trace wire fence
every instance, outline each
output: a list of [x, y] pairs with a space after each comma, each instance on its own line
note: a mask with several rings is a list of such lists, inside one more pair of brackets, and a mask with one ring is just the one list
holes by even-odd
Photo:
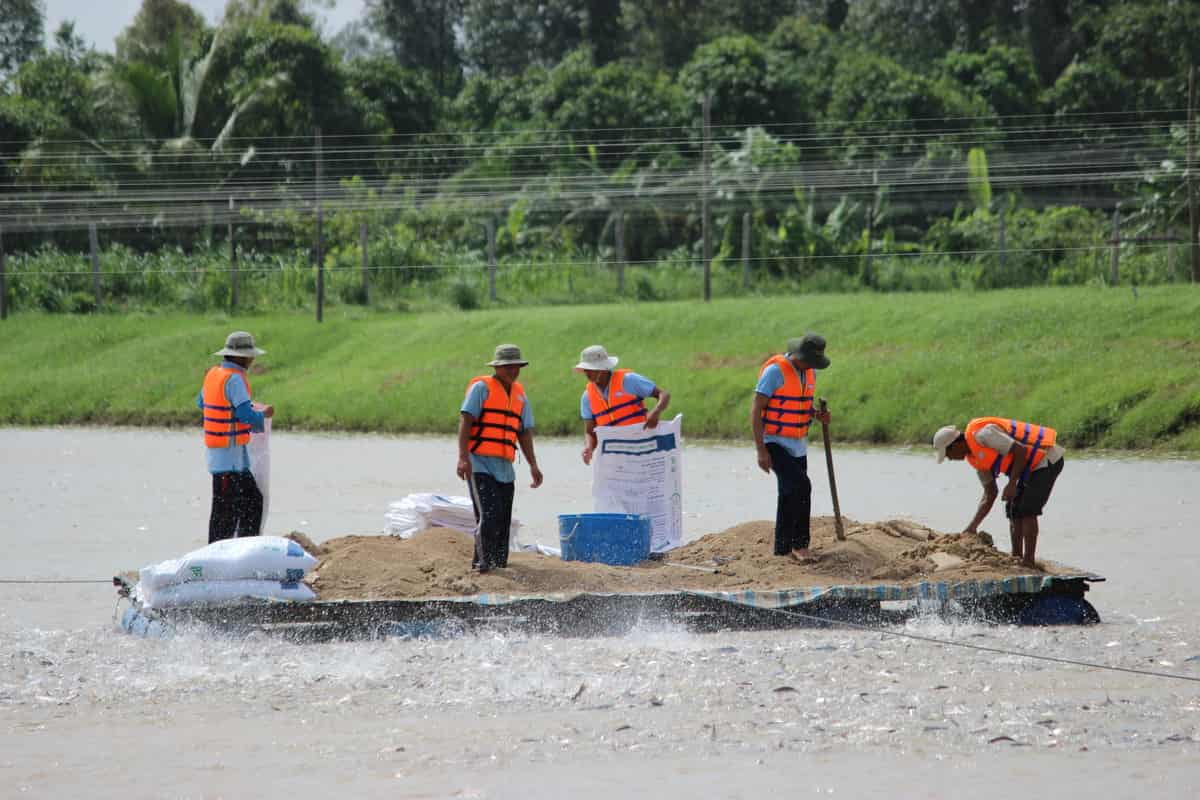
[[[637, 274], [637, 299], [689, 296], [697, 279], [707, 300], [712, 268], [726, 294], [785, 286], [795, 290], [899, 289], [1102, 282], [1112, 285], [1200, 279], [1195, 227], [1194, 148], [1169, 109], [1156, 120], [1082, 117], [1048, 127], [1038, 118], [1011, 118], [983, 131], [971, 120], [916, 120], [904, 131], [882, 120], [833, 135], [828, 125], [530, 131], [517, 138], [469, 132], [377, 139], [314, 135], [238, 141], [228, 151], [155, 149], [152, 142], [45, 141], [24, 151], [19, 180], [0, 193], [0, 317], [12, 306], [87, 311], [140, 300], [239, 309], [272, 283], [292, 302], [324, 307], [327, 275], [340, 301], [362, 303], [396, 294], [398, 287], [438, 283], [470, 304], [463, 285], [495, 302], [506, 293], [543, 290], [566, 301], [592, 299], [576, 285], [599, 280], [617, 298], [627, 295], [626, 271]], [[984, 175], [974, 173], [962, 153], [977, 147], [989, 154]], [[178, 282], [173, 297], [160, 284]]]

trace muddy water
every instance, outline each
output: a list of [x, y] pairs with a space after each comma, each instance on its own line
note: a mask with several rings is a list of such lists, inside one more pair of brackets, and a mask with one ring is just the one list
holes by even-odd
[[[785, 790], [791, 795], [1008, 796], [1015, 789], [1075, 794], [1104, 790], [1110, 797], [1192, 795], [1200, 783], [1200, 683], [1031, 660], [850, 630], [695, 635], [667, 628], [644, 628], [621, 639], [566, 640], [490, 635], [438, 641], [291, 645], [267, 639], [142, 641], [113, 632], [111, 587], [95, 584], [0, 583], [0, 796], [305, 797], [335, 791], [346, 797], [753, 797]], [[1024, 629], [914, 621], [909, 632], [956, 641], [1200, 678], [1200, 627], [1196, 613], [1198, 464], [1193, 462], [1071, 457], [1044, 520], [1039, 555], [1109, 576], [1091, 595], [1106, 622], [1093, 628]], [[166, 431], [0, 430], [0, 528], [6, 545], [0, 580], [106, 579], [112, 572], [175, 556], [204, 542], [209, 489], [194, 435]], [[380, 531], [387, 503], [412, 491], [463, 492], [446, 439], [280, 435], [273, 444], [270, 532], [301, 530], [316, 539]], [[927, 452], [838, 450], [836, 463], [843, 513], [864, 520], [902, 516], [949, 531], [968, 520], [979, 490], [962, 464], [935, 465]], [[774, 488], [745, 447], [692, 445], [684, 463], [687, 538], [772, 514]], [[546, 486], [534, 491], [519, 483], [515, 512], [532, 538], [554, 543], [557, 514], [589, 511], [589, 471], [578, 461], [578, 442], [539, 442]], [[831, 512], [823, 464], [813, 459], [815, 514]], [[1003, 531], [996, 511], [984, 527]]]

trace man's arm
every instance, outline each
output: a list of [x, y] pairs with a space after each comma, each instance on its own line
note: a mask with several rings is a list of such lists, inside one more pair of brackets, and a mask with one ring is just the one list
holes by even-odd
[[1001, 498], [1007, 502], [1013, 500], [1028, 461], [1028, 451], [1025, 446], [1014, 442], [1010, 452], [1013, 458], [1008, 481]]
[[467, 480], [471, 469], [468, 454], [468, 445], [471, 428], [475, 421], [474, 416], [463, 410], [460, 414], [460, 419], [457, 436], [458, 446], [458, 455], [456, 469], [457, 476], [463, 480]]
[[267, 405], [262, 407], [262, 411], [254, 410], [252, 401], [246, 401], [237, 406], [234, 411], [234, 415], [236, 419], [246, 425], [250, 425], [252, 430], [256, 432], [262, 432], [265, 428], [264, 418], [273, 416], [273, 406]]
[[523, 428], [518, 434], [518, 441], [521, 450], [525, 458], [529, 465], [532, 479], [531, 488], [537, 488], [543, 483], [543, 476], [538, 466], [534, 451], [532, 429], [527, 428]]
[[980, 500], [975, 514], [968, 526], [964, 529], [963, 533], [975, 533], [979, 526], [990, 511], [998, 494], [998, 490], [996, 482], [990, 471], [980, 469], [977, 473], [983, 486], [983, 494]]
[[596, 424], [594, 419], [584, 419], [585, 437], [585, 446], [582, 454], [582, 458], [585, 465], [590, 463], [595, 450], [598, 446], [598, 439], [595, 432]]
[[766, 448], [764, 440], [764, 432], [763, 415], [770, 398], [755, 391], [753, 398], [751, 413], [751, 422], [758, 466], [765, 472], [769, 473], [771, 468], [770, 456]]
[[660, 387], [656, 386], [649, 396], [657, 399], [657, 402], [653, 410], [648, 413], [646, 422], [643, 426], [647, 429], [652, 429], [656, 427], [663, 413], [669, 405], [671, 396], [669, 392]]

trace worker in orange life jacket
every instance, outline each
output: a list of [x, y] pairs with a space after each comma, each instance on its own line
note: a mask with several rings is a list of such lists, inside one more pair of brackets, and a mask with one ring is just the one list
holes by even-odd
[[[652, 381], [630, 370], [617, 370], [618, 358], [609, 355], [602, 345], [593, 345], [584, 349], [574, 371], [586, 374], [588, 383], [581, 397], [581, 417], [584, 421], [585, 446], [582, 452], [583, 462], [589, 465], [598, 443], [595, 428], [599, 426], [641, 425], [648, 430], [656, 428], [662, 413], [669, 406], [670, 394]], [[647, 413], [644, 400], [648, 397], [655, 398], [657, 402], [654, 408]]]
[[265, 418], [273, 416], [274, 408], [270, 404], [257, 411], [253, 406], [247, 372], [254, 358], [266, 352], [256, 347], [252, 334], [236, 330], [227, 337], [224, 348], [213, 354], [224, 357], [222, 363], [209, 369], [197, 399], [197, 406], [201, 410], [207, 465], [213, 480], [213, 495], [209, 526], [209, 543], [233, 537], [259, 535], [262, 520], [263, 496], [254, 479], [247, 447], [251, 431], [263, 431]]
[[939, 464], [945, 459], [964, 460], [975, 469], [983, 487], [983, 495], [972, 519], [962, 532], [974, 533], [990, 511], [998, 494], [996, 477], [1002, 473], [1009, 477], [1002, 495], [1010, 525], [1011, 553], [1027, 567], [1034, 567], [1040, 516], [1064, 464], [1064, 449], [1058, 445], [1056, 430], [1045, 426], [996, 416], [971, 419], [962, 432], [954, 426], [944, 426], [934, 434], [933, 443]]
[[457, 476], [468, 483], [477, 521], [472, 567], [482, 573], [507, 566], [515, 479], [513, 464], [519, 447], [529, 465], [532, 479], [531, 488], [538, 488], [543, 480], [534, 451], [532, 432], [534, 425], [532, 409], [521, 384], [517, 381], [521, 368], [528, 365], [517, 345], [499, 345], [488, 365], [493, 368], [493, 376], [478, 376], [468, 382], [466, 394], [459, 412]]
[[813, 417], [828, 425], [830, 414], [814, 408], [816, 372], [829, 366], [830, 361], [825, 355], [826, 340], [818, 334], [809, 333], [788, 341], [785, 353], [771, 357], [762, 365], [752, 404], [751, 420], [758, 465], [764, 472], [775, 472], [778, 490], [774, 546], [774, 555], [788, 556], [802, 563], [812, 562], [817, 558], [810, 549], [811, 484], [807, 472], [807, 434]]

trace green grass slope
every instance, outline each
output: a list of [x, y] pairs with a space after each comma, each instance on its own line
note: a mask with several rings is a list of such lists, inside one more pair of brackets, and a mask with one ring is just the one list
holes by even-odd
[[251, 373], [255, 397], [277, 405], [276, 425], [293, 428], [402, 432], [450, 432], [468, 378], [484, 373], [494, 344], [515, 341], [533, 363], [521, 374], [543, 435], [578, 432], [578, 402], [585, 380], [570, 370], [583, 346], [603, 342], [623, 365], [649, 376], [673, 392], [672, 411], [684, 412], [689, 436], [748, 437], [748, 408], [759, 365], [789, 337], [811, 330], [826, 335], [832, 367], [819, 375], [818, 392], [830, 400], [836, 439], [883, 443], [922, 443], [942, 424], [987, 415], [1011, 416], [1052, 425], [1069, 446], [1200, 452], [1200, 288], [1175, 286], [1141, 290], [1084, 288], [899, 295], [814, 295], [782, 298], [512, 309], [498, 311], [392, 314], [345, 311], [319, 325], [308, 315], [285, 313], [227, 317], [163, 314], [79, 316], [20, 314], [0, 324], [0, 424], [197, 425], [194, 397], [228, 330], [250, 329], [267, 352]]

